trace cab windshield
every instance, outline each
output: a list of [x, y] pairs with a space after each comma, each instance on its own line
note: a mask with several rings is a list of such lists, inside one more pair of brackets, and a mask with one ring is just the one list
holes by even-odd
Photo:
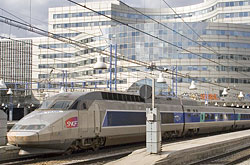
[[51, 109], [68, 109], [71, 102], [72, 101], [58, 101], [54, 103], [50, 108]]
[[64, 110], [68, 109], [70, 104], [71, 104], [72, 101], [67, 101], [63, 100], [57, 101], [53, 103], [54, 100], [48, 100], [44, 101], [39, 109], [60, 109]]
[[52, 100], [47, 100], [43, 102], [39, 109], [49, 109], [49, 106], [52, 102]]

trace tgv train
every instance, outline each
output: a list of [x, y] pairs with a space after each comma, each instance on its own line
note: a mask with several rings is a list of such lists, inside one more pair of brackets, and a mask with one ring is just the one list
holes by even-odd
[[[58, 94], [44, 101], [41, 107], [26, 116], [17, 123], [14, 126], [7, 135], [9, 143], [23, 147], [34, 148], [54, 149], [59, 150], [73, 150], [89, 148], [97, 149], [99, 147], [126, 143], [142, 141], [145, 139], [146, 108], [151, 107], [151, 98], [145, 99], [137, 95], [121, 93], [117, 93], [94, 91], [96, 92], [79, 92]], [[155, 105], [161, 111], [162, 135], [163, 139], [180, 136], [233, 130], [246, 128], [250, 128], [250, 113], [247, 109], [226, 107], [202, 106], [200, 102], [176, 98], [169, 98], [165, 96], [160, 96], [155, 98]]]

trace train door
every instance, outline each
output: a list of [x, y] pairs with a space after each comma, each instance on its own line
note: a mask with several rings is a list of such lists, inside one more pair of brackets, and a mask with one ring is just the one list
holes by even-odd
[[96, 135], [99, 135], [101, 131], [101, 125], [100, 112], [100, 108], [98, 104], [95, 104], [94, 115], [94, 131]]
[[80, 102], [78, 113], [79, 119], [79, 137], [87, 137], [88, 135], [88, 112], [86, 106], [87, 105], [83, 102]]
[[205, 120], [205, 113], [200, 113], [200, 122], [204, 122]]
[[63, 128], [63, 120], [59, 120], [59, 121], [55, 123], [50, 126], [51, 131], [51, 135], [50, 140], [60, 140], [58, 139], [63, 140], [61, 132], [62, 132]]
[[237, 123], [236, 122], [237, 118], [235, 117], [236, 115], [236, 111], [233, 107], [233, 115], [234, 113], [233, 118], [234, 121], [233, 128], [236, 128], [237, 127]]

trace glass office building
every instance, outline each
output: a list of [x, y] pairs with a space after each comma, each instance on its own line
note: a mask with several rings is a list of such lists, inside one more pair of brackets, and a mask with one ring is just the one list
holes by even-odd
[[[249, 76], [250, 72], [250, 37], [250, 30], [248, 25], [231, 24], [221, 23], [210, 23], [200, 22], [187, 24], [193, 29], [191, 29], [184, 23], [178, 23], [164, 23], [164, 25], [160, 25], [156, 23], [136, 24], [131, 26], [140, 30], [142, 32], [123, 26], [114, 27], [107, 30], [107, 36], [109, 36], [113, 44], [118, 44], [118, 53], [130, 59], [149, 62], [154, 61], [159, 66], [163, 68], [168, 68], [170, 72], [170, 79], [173, 77], [171, 74], [176, 74], [175, 69], [183, 75], [177, 77], [178, 89], [178, 93], [188, 92], [188, 87], [193, 79], [200, 85], [199, 93], [208, 93], [219, 94], [219, 91], [223, 89], [217, 86], [211, 85], [216, 83], [220, 85], [243, 90], [244, 89], [249, 89], [250, 85], [250, 80]], [[147, 71], [146, 67], [136, 66], [124, 70], [127, 71], [134, 72], [141, 71]], [[174, 83], [170, 80], [169, 79], [168, 84]], [[119, 71], [123, 71], [122, 67]]]
[[[195, 5], [173, 8], [178, 14], [173, 13], [171, 9], [163, 7], [159, 9], [141, 8], [135, 8], [135, 10], [115, 0], [106, 0], [104, 1], [87, 1], [82, 4], [99, 12], [99, 14], [90, 11], [80, 6], [72, 6], [49, 8], [49, 21], [48, 28], [50, 32], [58, 36], [70, 38], [83, 44], [79, 47], [53, 39], [42, 37], [32, 39], [36, 46], [33, 46], [33, 64], [33, 69], [37, 71], [33, 73], [33, 77], [41, 83], [33, 88], [56, 88], [55, 93], [62, 86], [66, 86], [73, 91], [77, 87], [91, 88], [100, 87], [108, 89], [110, 82], [110, 78], [114, 83], [114, 75], [110, 76], [110, 69], [106, 70], [94, 70], [93, 66], [96, 61], [96, 57], [100, 54], [97, 49], [109, 51], [111, 44], [114, 48], [117, 44], [117, 50], [118, 60], [116, 69], [117, 73], [117, 77], [116, 81], [118, 90], [126, 91], [133, 83], [150, 77], [150, 71], [143, 66], [121, 60], [123, 58], [150, 63], [152, 60], [158, 67], [167, 68], [169, 73], [165, 75], [167, 77], [168, 89], [172, 91], [177, 89], [177, 96], [190, 91], [187, 90], [191, 80], [195, 80], [200, 88], [198, 88], [197, 93], [203, 94], [207, 93], [218, 96], [224, 86], [233, 89], [244, 90], [247, 97], [250, 92], [250, 82], [249, 78], [250, 72], [249, 50], [250, 46], [250, 0], [223, 0], [219, 1], [215, 0], [207, 0], [202, 3]], [[108, 54], [104, 59], [110, 67], [110, 59]], [[43, 97], [45, 93], [39, 94], [40, 89], [35, 96]], [[122, 23], [131, 25], [134, 29], [121, 24]], [[183, 75], [176, 77], [176, 71]], [[114, 71], [114, 58], [111, 66]], [[109, 18], [99, 15], [104, 14], [111, 18]], [[186, 23], [182, 23], [183, 18]], [[155, 75], [159, 75], [156, 71]]]
[[[14, 97], [13, 101], [14, 105], [16, 109], [19, 104], [18, 108], [24, 106], [24, 104], [30, 104], [31, 97], [32, 93], [32, 56], [32, 39], [22, 39], [20, 40], [0, 40], [0, 79], [3, 79], [8, 88], [12, 89], [13, 93], [12, 97]], [[1, 108], [8, 105], [10, 100], [10, 96], [6, 94], [7, 90], [5, 89], [0, 91], [0, 96]]]

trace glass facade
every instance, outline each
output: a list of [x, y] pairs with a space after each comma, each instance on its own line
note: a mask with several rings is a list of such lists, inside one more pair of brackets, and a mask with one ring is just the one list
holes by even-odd
[[[141, 24], [137, 24], [131, 25], [137, 28], [159, 38], [160, 40], [150, 37], [144, 33], [133, 30], [125, 26], [117, 26], [104, 29], [104, 37], [109, 38], [112, 42], [112, 44], [118, 44], [118, 53], [132, 60], [146, 61], [179, 60], [177, 68], [178, 72], [197, 72], [196, 79], [205, 82], [215, 81], [218, 83], [239, 83], [250, 84], [250, 81], [248, 77], [242, 78], [233, 77], [227, 78], [220, 78], [212, 75], [208, 78], [203, 75], [213, 71], [222, 73], [226, 76], [230, 72], [234, 72], [238, 75], [238, 72], [246, 73], [250, 72], [250, 67], [227, 64], [224, 67], [211, 62], [206, 65], [198, 62], [198, 60], [214, 60], [219, 63], [232, 60], [240, 63], [242, 61], [250, 61], [250, 56], [245, 54], [235, 53], [228, 51], [228, 53], [217, 51], [210, 51], [213, 49], [239, 49], [250, 51], [250, 42], [248, 38], [250, 35], [250, 30], [248, 31], [239, 28], [236, 30], [230, 30], [234, 26], [229, 24], [208, 23], [202, 22], [204, 23], [188, 23], [193, 29], [193, 31], [183, 23], [164, 23], [165, 26], [169, 27], [169, 30], [158, 24], [151, 23]], [[74, 63], [39, 64], [39, 69], [46, 68], [73, 68], [87, 66], [96, 62], [96, 58], [89, 58], [85, 60], [80, 60]], [[50, 58], [71, 58], [83, 55], [97, 52], [96, 49], [103, 50], [109, 45], [82, 50], [75, 53], [53, 54], [41, 54], [39, 57], [43, 59]], [[69, 77], [74, 78], [90, 75], [95, 75], [107, 73], [108, 71], [95, 70], [91, 69], [86, 69], [83, 71], [76, 71], [68, 75]], [[149, 71], [142, 67], [129, 67], [131, 68], [117, 67], [117, 73], [128, 72]], [[67, 44], [50, 44], [48, 45], [40, 45], [40, 49], [49, 48], [71, 47]], [[209, 51], [207, 50], [191, 53], [184, 51], [180, 48], [187, 49], [192, 49], [204, 47], [208, 47]], [[100, 37], [83, 38], [80, 42], [85, 43], [91, 43], [97, 41]], [[177, 78], [178, 83], [190, 83], [192, 79], [186, 78]], [[161, 65], [161, 66], [171, 69], [172, 65], [176, 65], [168, 62]], [[210, 26], [215, 27], [222, 24], [224, 28], [212, 29], [209, 28]], [[206, 36], [207, 40], [200, 41], [198, 36]], [[45, 78], [49, 76], [46, 74], [39, 74], [39, 78]], [[52, 74], [53, 77], [58, 78], [62, 78], [61, 74]], [[227, 38], [218, 42], [218, 38], [223, 36]], [[241, 37], [244, 41], [235, 39], [235, 37]], [[103, 61], [109, 61], [109, 58], [105, 57]], [[169, 45], [167, 42], [173, 43]], [[166, 42], [159, 41], [161, 40], [166, 41]], [[197, 64], [190, 64], [194, 62]], [[192, 60], [187, 62], [186, 60]]]
[[[135, 59], [141, 61], [156, 61], [169, 60], [165, 63], [161, 62], [161, 67], [166, 67], [170, 69], [175, 63], [171, 64], [171, 60], [179, 60], [177, 68], [179, 72], [190, 72], [190, 74], [194, 74], [197, 80], [204, 82], [211, 82], [211, 80], [215, 81], [218, 83], [239, 83], [250, 84], [250, 80], [245, 74], [245, 78], [236, 78], [243, 73], [250, 73], [250, 67], [247, 65], [243, 66], [239, 63], [250, 60], [250, 56], [245, 54], [236, 53], [235, 50], [245, 50], [246, 52], [250, 51], [250, 42], [249, 37], [250, 31], [243, 31], [244, 28], [235, 30], [228, 30], [234, 27], [229, 24], [225, 24], [217, 29], [210, 29], [210, 26], [215, 27], [223, 24], [213, 23], [189, 23], [189, 27], [190, 25], [198, 35], [197, 35], [183, 23], [165, 23], [165, 25], [171, 29], [167, 29], [160, 25], [152, 23], [144, 24], [135, 24], [134, 27], [153, 35], [161, 40], [158, 40], [143, 33], [131, 29], [124, 26], [115, 27], [108, 29], [108, 33], [105, 35], [109, 36], [113, 44], [118, 44], [118, 52], [130, 59]], [[212, 71], [225, 74], [225, 78], [220, 78], [211, 74], [209, 78], [203, 76]], [[178, 78], [178, 83], [188, 83], [192, 80], [188, 78]], [[200, 49], [200, 52], [189, 53], [181, 49]], [[227, 63], [223, 65], [218, 65], [205, 59], [211, 59], [219, 63]], [[228, 73], [232, 74], [234, 72], [237, 76], [226, 77]], [[199, 36], [207, 38], [207, 40], [199, 41]], [[208, 61], [207, 65], [202, 64], [199, 60]], [[218, 37], [220, 37], [225, 35], [225, 39], [218, 41]], [[177, 31], [186, 37], [185, 38], [175, 32]], [[242, 40], [236, 39], [234, 37], [241, 37]], [[228, 49], [226, 53], [222, 49]], [[168, 42], [173, 43], [173, 45], [166, 43]], [[194, 61], [197, 65], [192, 65]], [[204, 49], [205, 45], [208, 49]], [[138, 67], [133, 70], [138, 70]], [[208, 54], [207, 51], [211, 51]]]
[[[134, 13], [130, 13], [118, 11], [99, 11], [100, 15], [101, 14], [117, 17], [123, 17], [127, 19], [141, 19], [146, 20], [151, 18], [159, 20], [169, 19], [173, 19], [181, 17], [183, 18], [188, 17], [199, 16], [205, 14], [210, 13], [220, 8], [234, 7], [241, 6], [246, 6], [250, 5], [250, 0], [245, 0], [241, 1], [221, 2], [219, 2], [212, 6], [205, 9], [187, 13], [179, 14], [181, 15], [171, 14], [165, 14], [163, 13], [159, 15], [155, 14], [147, 14], [150, 18], [144, 16], [140, 14]], [[83, 17], [100, 16], [99, 14], [91, 12], [73, 12], [73, 13], [53, 14], [53, 19], [59, 19], [72, 18]], [[235, 17], [239, 17], [248, 16], [248, 12], [240, 12], [238, 13], [232, 13], [220, 14], [219, 17], [222, 18]]]
[[[151, 9], [135, 8], [149, 16], [149, 18], [125, 6], [121, 3], [113, 1], [104, 5], [102, 1], [98, 4], [91, 4], [100, 14], [104, 14], [140, 30], [140, 32], [126, 26], [121, 25], [110, 19], [93, 12], [87, 12], [83, 9], [79, 8], [67, 8], [60, 13], [61, 10], [51, 10], [50, 17], [50, 31], [59, 36], [72, 38], [85, 45], [90, 48], [81, 48], [58, 42], [51, 42], [46, 41], [40, 44], [38, 51], [40, 63], [37, 68], [43, 71], [36, 75], [41, 79], [48, 79], [53, 78], [61, 81], [65, 77], [60, 71], [64, 69], [68, 71], [67, 77], [72, 81], [84, 80], [89, 85], [110, 85], [107, 80], [110, 76], [109, 69], [105, 70], [94, 70], [93, 66], [96, 61], [96, 56], [100, 55], [99, 51], [105, 49], [104, 62], [110, 63], [108, 48], [110, 44], [117, 45], [117, 52], [119, 57], [138, 61], [149, 62], [153, 61], [160, 67], [168, 68], [172, 75], [169, 81], [180, 84], [181, 88], [177, 87], [180, 91], [188, 86], [193, 78], [198, 84], [199, 80], [208, 86], [209, 82], [218, 83], [222, 85], [229, 86], [250, 84], [249, 74], [250, 70], [250, 33], [249, 26], [245, 25], [250, 23], [250, 11], [247, 9], [250, 5], [250, 0], [214, 1], [207, 0], [206, 2], [191, 6], [187, 6], [180, 10], [179, 15], [175, 14], [169, 9], [165, 8], [159, 12], [159, 9]], [[127, 65], [121, 62], [121, 66], [117, 66], [116, 70], [118, 75], [117, 84], [121, 84], [122, 88], [127, 88], [136, 81], [145, 80], [145, 75], [140, 73], [146, 73], [150, 71], [144, 67]], [[173, 67], [176, 67], [178, 72], [186, 76], [174, 79], [172, 76], [174, 75]], [[49, 51], [48, 49], [56, 49], [59, 48], [65, 53]], [[164, 24], [164, 26], [154, 23], [150, 18], [157, 20]], [[55, 71], [49, 74], [50, 68], [59, 68]], [[180, 16], [188, 23], [190, 27], [181, 21]], [[42, 87], [49, 86], [43, 83]], [[56, 62], [60, 57], [61, 61]], [[228, 23], [238, 23], [236, 24], [226, 24]], [[172, 85], [167, 87], [173, 88]]]
[[[32, 72], [32, 40], [2, 40], [4, 41], [0, 41], [0, 71], [1, 79], [3, 79], [7, 86], [7, 88], [12, 88], [12, 89], [15, 94], [21, 98], [23, 98], [26, 96], [30, 96], [31, 94]], [[6, 91], [0, 91], [0, 94], [2, 98], [1, 100], [3, 102], [3, 98], [6, 97]], [[23, 90], [14, 90], [18, 88], [20, 88]]]
[[96, 22], [90, 21], [92, 22], [81, 22], [71, 23], [55, 24], [53, 25], [53, 29], [65, 28], [84, 27], [102, 26], [109, 25], [113, 25], [113, 26], [117, 24], [117, 23], [110, 21], [94, 21]]

